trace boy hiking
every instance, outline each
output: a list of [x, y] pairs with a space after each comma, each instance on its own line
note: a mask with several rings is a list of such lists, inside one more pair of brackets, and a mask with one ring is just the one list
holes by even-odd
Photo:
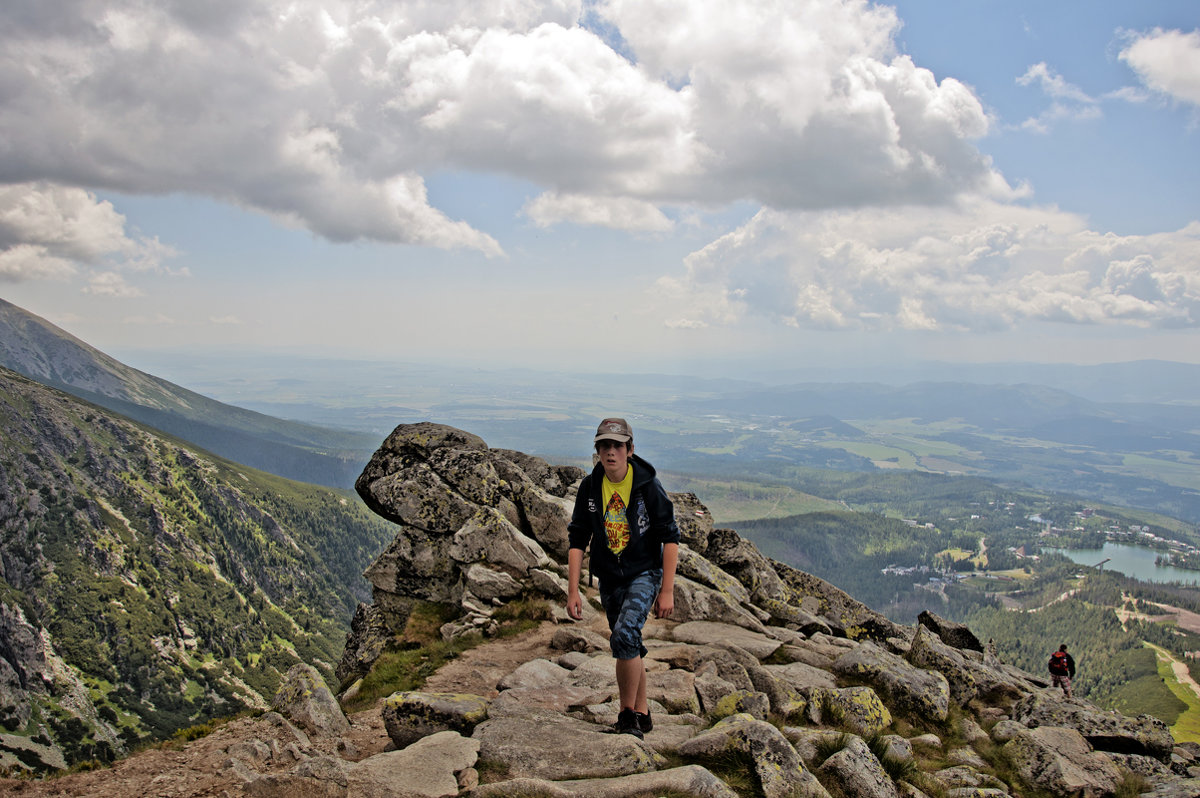
[[1071, 698], [1071, 681], [1075, 675], [1075, 664], [1073, 659], [1067, 651], [1067, 644], [1062, 644], [1057, 651], [1052, 654], [1048, 663], [1048, 670], [1052, 677], [1052, 687], [1061, 687], [1066, 698]]
[[654, 467], [634, 453], [633, 434], [629, 424], [622, 418], [606, 418], [600, 423], [593, 441], [600, 461], [580, 483], [569, 528], [567, 613], [575, 620], [582, 619], [582, 600], [579, 587], [584, 552], [590, 544], [590, 572], [599, 578], [600, 597], [610, 626], [610, 645], [615, 662], [620, 708], [614, 731], [641, 737], [652, 728], [643, 658], [648, 652], [642, 641], [642, 629], [652, 608], [657, 618], [669, 618], [674, 607], [673, 590], [680, 534], [674, 519], [673, 506], [656, 475]]

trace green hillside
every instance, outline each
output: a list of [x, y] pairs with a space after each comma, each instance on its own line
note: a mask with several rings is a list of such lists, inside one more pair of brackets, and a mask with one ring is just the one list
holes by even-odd
[[[341, 654], [355, 602], [370, 599], [362, 571], [393, 536], [391, 526], [367, 511], [353, 494], [291, 482], [226, 461], [0, 368], [0, 556], [4, 565], [0, 582], [0, 609], [19, 610], [31, 628], [46, 635], [57, 655], [85, 687], [95, 709], [79, 706], [67, 684], [26, 693], [32, 712], [18, 701], [0, 702], [0, 722], [8, 732], [58, 743], [69, 760], [111, 757], [129, 743], [270, 701], [281, 675], [295, 662], [309, 662], [331, 674]], [[34, 657], [20, 665], [32, 674], [45, 667]]]

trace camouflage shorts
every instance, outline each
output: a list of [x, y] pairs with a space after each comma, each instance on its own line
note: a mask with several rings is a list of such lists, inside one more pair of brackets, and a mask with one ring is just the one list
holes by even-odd
[[1066, 675], [1052, 674], [1052, 687], [1061, 687], [1066, 692], [1071, 690], [1071, 681], [1070, 677]]
[[600, 598], [605, 609], [611, 631], [610, 645], [614, 659], [631, 659], [645, 656], [648, 652], [642, 641], [642, 629], [653, 606], [661, 585], [662, 569], [651, 569], [635, 577], [628, 582], [611, 587], [602, 580], [600, 584]]

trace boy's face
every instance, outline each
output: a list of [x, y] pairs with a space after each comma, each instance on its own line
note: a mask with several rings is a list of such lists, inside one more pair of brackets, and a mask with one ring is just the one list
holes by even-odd
[[609, 480], [614, 482], [621, 481], [625, 476], [628, 466], [628, 459], [632, 449], [627, 443], [610, 440], [600, 440], [596, 445], [601, 463]]

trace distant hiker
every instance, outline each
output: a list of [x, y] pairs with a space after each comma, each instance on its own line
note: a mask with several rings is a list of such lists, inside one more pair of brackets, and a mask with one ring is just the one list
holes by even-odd
[[1052, 654], [1048, 663], [1048, 670], [1052, 677], [1052, 687], [1061, 687], [1066, 698], [1072, 698], [1071, 680], [1075, 677], [1075, 664], [1073, 658], [1067, 651], [1067, 644], [1062, 644], [1057, 651]]
[[575, 620], [582, 619], [582, 600], [579, 587], [584, 551], [591, 545], [589, 571], [599, 579], [600, 598], [607, 615], [619, 693], [620, 709], [614, 730], [641, 738], [653, 727], [647, 697], [647, 678], [643, 659], [648, 652], [642, 641], [642, 630], [652, 607], [657, 618], [669, 618], [674, 608], [673, 591], [680, 536], [672, 505], [651, 464], [634, 454], [633, 431], [623, 418], [606, 418], [601, 422], [593, 439], [599, 462], [580, 484], [568, 530], [569, 536], [567, 613]]

